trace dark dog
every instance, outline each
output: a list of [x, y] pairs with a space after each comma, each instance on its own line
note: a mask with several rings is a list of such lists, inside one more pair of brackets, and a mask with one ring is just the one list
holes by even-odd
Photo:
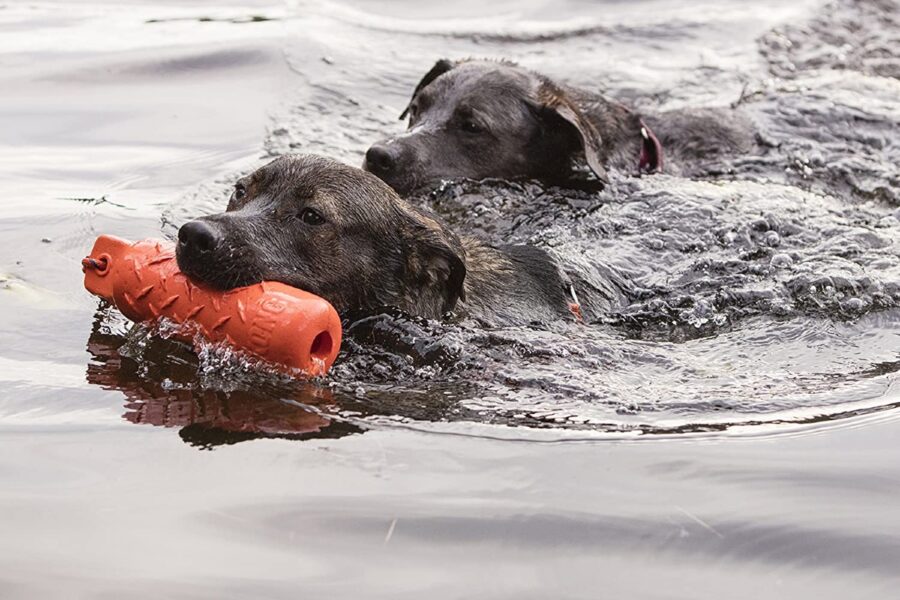
[[238, 181], [225, 213], [196, 219], [182, 226], [178, 234], [177, 257], [180, 268], [191, 277], [213, 287], [225, 290], [265, 280], [276, 280], [314, 293], [330, 301], [340, 313], [373, 311], [383, 306], [394, 306], [410, 314], [438, 320], [450, 312], [494, 325], [546, 322], [564, 317], [572, 318], [573, 284], [556, 261], [543, 250], [527, 246], [492, 247], [470, 238], [458, 238], [434, 217], [400, 199], [392, 189], [369, 173], [316, 156], [284, 156]]
[[688, 170], [686, 164], [728, 153], [746, 152], [754, 145], [750, 124], [736, 115], [714, 109], [670, 112], [653, 116], [640, 114], [598, 94], [557, 84], [544, 76], [510, 63], [478, 60], [450, 61], [441, 59], [420, 81], [400, 119], [410, 116], [407, 133], [373, 145], [367, 152], [364, 167], [404, 194], [442, 179], [462, 178], [477, 179], [530, 177], [562, 185], [571, 180], [573, 162], [581, 158], [601, 186], [607, 179], [606, 166], [630, 173], [663, 171], [678, 173]]

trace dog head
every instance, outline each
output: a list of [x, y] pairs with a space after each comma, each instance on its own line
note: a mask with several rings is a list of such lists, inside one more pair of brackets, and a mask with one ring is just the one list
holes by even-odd
[[583, 156], [588, 166], [602, 182], [607, 178], [602, 162], [602, 141], [598, 132], [564, 90], [542, 76], [507, 62], [439, 60], [419, 83], [400, 119], [409, 117], [408, 131], [404, 134], [375, 144], [367, 151], [364, 167], [403, 194], [444, 179], [457, 178], [481, 179], [490, 177], [507, 178], [525, 177], [561, 178], [570, 171], [573, 158]]
[[225, 212], [185, 223], [178, 232], [177, 261], [183, 272], [199, 282], [218, 289], [231, 289], [270, 279], [306, 290], [327, 299], [340, 311], [373, 309], [382, 306], [395, 306], [415, 315], [436, 318], [453, 309], [458, 299], [464, 299], [465, 253], [458, 239], [437, 220], [399, 198], [396, 193], [377, 178], [361, 170], [316, 156], [284, 156], [238, 180]]

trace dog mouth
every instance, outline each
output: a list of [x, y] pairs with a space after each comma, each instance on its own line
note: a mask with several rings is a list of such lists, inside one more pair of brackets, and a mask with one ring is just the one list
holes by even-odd
[[368, 157], [363, 160], [362, 169], [374, 175], [389, 186], [397, 193], [401, 196], [415, 191], [421, 186], [416, 175], [416, 170], [413, 166], [404, 164], [400, 159], [389, 168], [382, 163], [376, 160], [370, 160]]
[[198, 248], [187, 243], [179, 241], [176, 247], [176, 260], [180, 270], [193, 281], [211, 288], [224, 291], [261, 282], [263, 278], [257, 269], [250, 267], [247, 261], [241, 259], [243, 254], [235, 249], [223, 244], [214, 248]]
[[375, 175], [394, 190], [398, 194], [402, 196], [412, 192], [418, 188], [418, 184], [413, 177], [408, 176], [404, 173], [396, 173], [388, 174], [375, 172], [368, 164], [364, 163], [363, 168]]

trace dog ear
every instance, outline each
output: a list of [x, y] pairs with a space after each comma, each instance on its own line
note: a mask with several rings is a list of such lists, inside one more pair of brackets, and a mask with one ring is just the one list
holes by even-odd
[[538, 94], [539, 114], [552, 128], [561, 127], [568, 129], [570, 133], [578, 139], [584, 154], [587, 165], [599, 180], [604, 184], [608, 184], [608, 176], [600, 158], [602, 154], [602, 138], [594, 126], [564, 92], [555, 86], [545, 83], [539, 90]]
[[420, 313], [430, 313], [436, 318], [447, 312], [452, 311], [458, 300], [465, 300], [464, 282], [466, 274], [465, 252], [458, 238], [442, 226], [435, 220], [423, 215], [417, 215], [407, 233], [405, 242], [406, 284], [415, 296], [409, 300], [418, 307]]
[[420, 92], [423, 89], [441, 75], [449, 71], [455, 67], [456, 63], [447, 59], [442, 59], [437, 61], [433, 67], [425, 74], [416, 86], [408, 104], [400, 115], [399, 120], [403, 120], [407, 117], [412, 103]]

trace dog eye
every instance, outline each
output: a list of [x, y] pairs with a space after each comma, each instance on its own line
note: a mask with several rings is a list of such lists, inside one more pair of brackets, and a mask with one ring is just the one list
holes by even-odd
[[233, 194], [235, 200], [239, 201], [246, 197], [247, 191], [244, 185], [238, 182], [235, 187]]
[[479, 124], [471, 120], [466, 120], [461, 123], [461, 129], [467, 133], [476, 134], [481, 133], [485, 130]]
[[311, 208], [304, 208], [300, 214], [300, 219], [305, 223], [309, 225], [319, 225], [325, 222], [325, 219], [315, 210]]

